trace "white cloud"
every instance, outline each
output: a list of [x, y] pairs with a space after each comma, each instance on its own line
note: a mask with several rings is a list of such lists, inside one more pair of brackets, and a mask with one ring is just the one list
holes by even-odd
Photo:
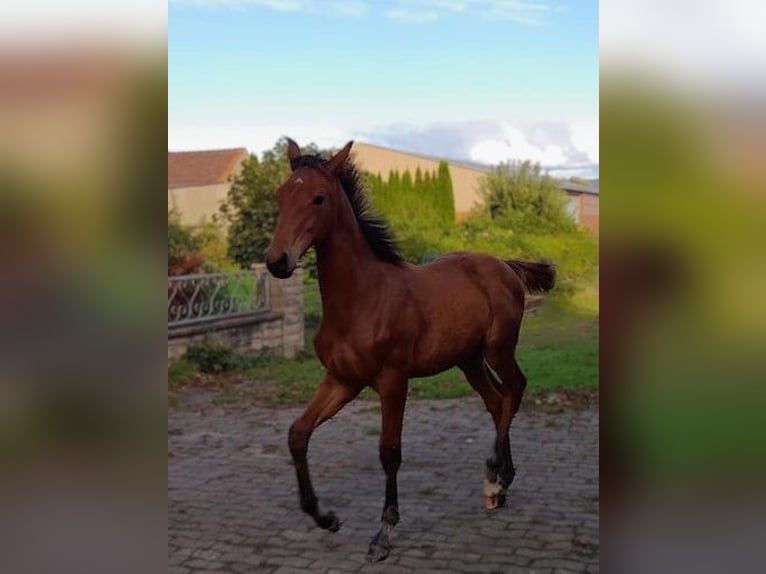
[[311, 11], [315, 9], [315, 4], [314, 0], [169, 0], [170, 5], [189, 7], [228, 8], [239, 9], [250, 7], [260, 7], [269, 8], [277, 11], [288, 12]]
[[554, 166], [563, 165], [568, 161], [562, 145], [551, 145], [537, 146], [530, 143], [525, 134], [518, 128], [507, 126], [504, 130], [503, 138], [489, 139], [478, 142], [470, 150], [470, 160], [493, 165], [502, 162], [514, 160], [530, 160], [534, 163], [539, 163], [544, 166]]
[[168, 150], [175, 151], [218, 149], [240, 147], [246, 147], [250, 152], [259, 154], [273, 147], [277, 140], [284, 136], [289, 136], [301, 145], [314, 143], [323, 148], [338, 147], [353, 138], [351, 131], [331, 124], [293, 124], [282, 122], [269, 124], [260, 122], [251, 124], [223, 125], [208, 125], [168, 130]]
[[438, 13], [434, 10], [411, 9], [402, 7], [399, 7], [390, 9], [386, 13], [387, 17], [392, 20], [405, 23], [421, 23], [436, 21], [439, 17]]
[[523, 2], [510, 1], [506, 2], [502, 1], [495, 1], [491, 2], [486, 2], [486, 6], [482, 7], [481, 14], [483, 18], [490, 20], [504, 20], [522, 24], [535, 26], [544, 24], [553, 10], [549, 5], [543, 3]]
[[395, 7], [386, 12], [388, 18], [408, 22], [426, 22], [436, 20], [446, 13], [472, 13], [486, 20], [495, 21], [507, 21], [532, 26], [545, 24], [553, 14], [564, 12], [566, 8], [559, 4], [553, 6], [544, 1], [536, 2], [516, 0], [395, 0]]
[[373, 6], [381, 9], [383, 15], [390, 20], [405, 23], [425, 23], [435, 21], [448, 14], [469, 14], [491, 21], [507, 21], [530, 26], [545, 24], [555, 15], [567, 10], [565, 5], [551, 4], [546, 0], [531, 1], [527, 0], [383, 0], [373, 3], [369, 0], [177, 0], [169, 0], [170, 4], [181, 7], [198, 7], [222, 9], [266, 8], [282, 12], [299, 12], [316, 13], [329, 12], [338, 16], [359, 17], [368, 14]]
[[561, 121], [528, 123], [508, 121], [459, 122], [416, 125], [399, 124], [360, 130], [357, 122], [337, 123], [313, 123], [301, 118], [286, 122], [252, 118], [235, 124], [217, 123], [169, 130], [168, 147], [173, 151], [243, 147], [258, 154], [272, 147], [281, 136], [289, 136], [303, 145], [312, 142], [323, 148], [338, 147], [353, 139], [396, 149], [451, 159], [494, 165], [502, 161], [527, 160], [538, 162], [554, 176], [598, 177], [598, 123], [579, 120], [570, 122]]
[[360, 140], [406, 151], [490, 165], [513, 160], [529, 160], [536, 162], [556, 176], [569, 176], [598, 177], [598, 121], [577, 120], [540, 122], [502, 121], [487, 120], [483, 121], [440, 123], [419, 125], [399, 124], [358, 132]]
[[313, 14], [326, 13], [343, 17], [363, 17], [370, 11], [370, 2], [366, 0], [169, 0], [169, 4], [184, 8], [196, 8], [242, 10], [250, 8], [262, 8], [287, 13], [309, 13]]
[[424, 7], [454, 12], [458, 13], [466, 10], [473, 2], [473, 0], [396, 0], [399, 4], [406, 5], [418, 5]]
[[571, 142], [574, 148], [585, 153], [589, 160], [597, 164], [599, 161], [599, 124], [597, 119], [595, 122], [590, 122], [576, 121], [569, 124], [571, 136]]
[[369, 7], [368, 3], [362, 0], [338, 0], [329, 3], [331, 11], [337, 15], [351, 17], [361, 17], [365, 15], [369, 12]]

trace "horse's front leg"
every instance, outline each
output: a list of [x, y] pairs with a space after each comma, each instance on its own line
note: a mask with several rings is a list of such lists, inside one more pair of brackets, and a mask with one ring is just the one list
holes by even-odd
[[307, 459], [307, 453], [309, 440], [314, 429], [333, 416], [360, 392], [361, 387], [347, 385], [328, 375], [320, 385], [305, 411], [290, 427], [288, 443], [295, 467], [299, 488], [300, 502], [302, 510], [311, 516], [321, 528], [336, 532], [341, 524], [333, 512], [321, 513], [318, 506], [318, 501], [311, 483]]
[[368, 561], [375, 562], [383, 560], [390, 554], [390, 533], [399, 520], [397, 485], [397, 474], [401, 461], [401, 436], [407, 392], [407, 379], [393, 379], [380, 385], [378, 389], [381, 398], [382, 414], [382, 426], [379, 447], [379, 455], [386, 477], [385, 501], [381, 519], [382, 523], [379, 531], [371, 541], [368, 553]]

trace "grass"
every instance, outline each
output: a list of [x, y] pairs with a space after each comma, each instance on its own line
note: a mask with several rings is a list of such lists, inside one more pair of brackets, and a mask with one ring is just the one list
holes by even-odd
[[[598, 297], [597, 286], [593, 286], [568, 299], [548, 297], [540, 309], [525, 316], [517, 352], [517, 359], [528, 380], [528, 393], [562, 390], [581, 390], [592, 391], [598, 389]], [[241, 385], [223, 385], [214, 403], [222, 406], [236, 405], [241, 402], [253, 401], [278, 406], [302, 404], [309, 400], [324, 375], [324, 369], [313, 352], [313, 337], [318, 325], [321, 306], [318, 290], [309, 288], [305, 295], [307, 349], [294, 359], [266, 358], [255, 360], [250, 367], [238, 372], [236, 379], [245, 383]], [[410, 399], [448, 399], [473, 395], [474, 392], [459, 369], [455, 368], [436, 375], [410, 381]], [[168, 371], [170, 385], [182, 386], [197, 377], [195, 366], [183, 360], [172, 364]], [[373, 391], [365, 389], [359, 398], [370, 400], [377, 399]]]
[[185, 359], [180, 359], [169, 364], [168, 369], [168, 385], [171, 389], [179, 387], [189, 383], [198, 376], [199, 372], [197, 366], [193, 363]]

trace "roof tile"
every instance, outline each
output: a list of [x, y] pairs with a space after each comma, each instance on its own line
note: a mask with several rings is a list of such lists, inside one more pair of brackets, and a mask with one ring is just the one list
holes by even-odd
[[168, 188], [193, 187], [219, 184], [227, 181], [230, 175], [234, 173], [239, 163], [247, 157], [248, 151], [244, 148], [181, 152], [168, 152]]

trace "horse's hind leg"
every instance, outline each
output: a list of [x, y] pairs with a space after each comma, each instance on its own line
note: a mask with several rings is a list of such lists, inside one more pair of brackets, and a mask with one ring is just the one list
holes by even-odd
[[[500, 467], [500, 461], [504, 458], [502, 434], [503, 396], [500, 391], [492, 385], [482, 363], [483, 359], [480, 353], [472, 360], [460, 366], [470, 384], [482, 398], [488, 411], [491, 415], [496, 429], [496, 436], [492, 456], [486, 460], [486, 477], [484, 483], [485, 508], [494, 509], [504, 504], [505, 496], [502, 488], [498, 484], [498, 474]], [[507, 429], [504, 434], [507, 438]]]
[[512, 352], [510, 353], [495, 352], [491, 349], [487, 349], [484, 359], [488, 377], [492, 377], [498, 390], [502, 394], [500, 419], [498, 424], [496, 449], [497, 455], [497, 484], [499, 488], [499, 505], [502, 506], [506, 490], [514, 480], [515, 470], [512, 459], [509, 433], [512, 420], [520, 406], [526, 384], [526, 378], [519, 367]]

